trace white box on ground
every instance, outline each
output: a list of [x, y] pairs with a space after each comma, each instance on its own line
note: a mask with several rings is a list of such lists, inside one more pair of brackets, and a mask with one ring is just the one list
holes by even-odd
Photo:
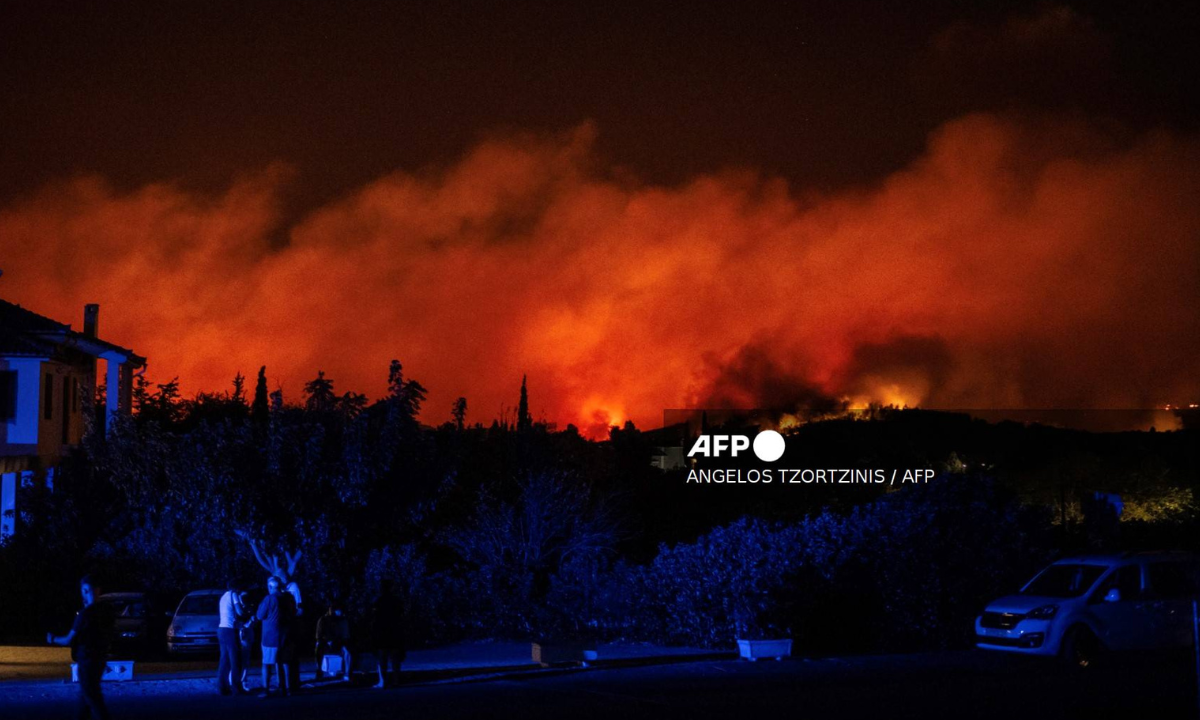
[[322, 656], [321, 665], [321, 669], [323, 673], [333, 675], [343, 674], [343, 658], [341, 655], [327, 654]]
[[762, 658], [772, 658], [779, 660], [791, 656], [792, 644], [792, 639], [751, 640], [737, 639], [740, 657], [752, 661]]
[[588, 643], [556, 643], [552, 644], [538, 643], [532, 643], [532, 661], [545, 666], [568, 663], [579, 663], [585, 666], [590, 662], [597, 660], [598, 655], [594, 644]]
[[[102, 676], [102, 681], [129, 681], [133, 679], [134, 667], [134, 661], [130, 660], [111, 660], [106, 663], [104, 672]], [[78, 667], [76, 663], [71, 663], [71, 683], [78, 683]]]

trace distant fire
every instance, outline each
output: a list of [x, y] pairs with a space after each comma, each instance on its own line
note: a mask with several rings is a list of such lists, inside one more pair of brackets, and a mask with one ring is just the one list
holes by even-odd
[[837, 407], [869, 405], [986, 408], [1161, 408], [1168, 399], [1200, 396], [1200, 204], [1200, 142], [1160, 132], [1129, 143], [1108, 143], [1094, 130], [971, 116], [937, 130], [922, 158], [871, 188], [822, 197], [746, 170], [707, 175], [675, 187], [645, 186], [597, 165], [588, 124], [564, 135], [485, 142], [439, 173], [396, 172], [298, 219], [284, 217], [281, 197], [296, 179], [285, 168], [269, 168], [211, 196], [166, 183], [120, 192], [94, 176], [65, 180], [0, 210], [1, 296], [76, 324], [85, 301], [104, 305], [103, 335], [149, 356], [149, 377], [162, 382], [178, 374], [185, 391], [225, 388], [236, 371], [251, 376], [263, 363], [288, 398], [298, 400], [303, 383], [323, 369], [341, 391], [382, 392], [391, 357], [430, 389], [424, 421], [445, 422], [455, 397], [468, 397], [468, 421], [489, 423], [515, 406], [522, 375], [528, 374], [532, 415], [598, 437], [629, 419], [642, 427], [659, 425], [665, 407]]

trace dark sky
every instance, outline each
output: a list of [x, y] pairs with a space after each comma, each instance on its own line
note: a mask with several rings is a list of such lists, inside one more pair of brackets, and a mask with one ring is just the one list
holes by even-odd
[[1189, 131], [1197, 123], [1200, 80], [1195, 67], [1198, 3], [1090, 3], [1067, 6], [994, 2], [576, 3], [257, 2], [4, 2], [0, 28], [0, 138], [0, 202], [28, 193], [49, 181], [83, 172], [99, 173], [121, 189], [163, 179], [198, 188], [224, 187], [239, 174], [282, 160], [299, 171], [291, 202], [301, 211], [391, 171], [452, 162], [482, 136], [515, 130], [558, 131], [592, 119], [599, 129], [598, 151], [605, 161], [652, 182], [675, 182], [700, 172], [732, 166], [755, 168], [824, 190], [870, 182], [910, 162], [938, 124], [973, 110], [1036, 111], [1083, 115], [1139, 131], [1158, 124]]

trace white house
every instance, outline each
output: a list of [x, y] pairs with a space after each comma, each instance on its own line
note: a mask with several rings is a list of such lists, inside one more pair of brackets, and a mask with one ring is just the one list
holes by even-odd
[[66, 450], [82, 441], [86, 408], [90, 408], [97, 386], [97, 360], [104, 360], [106, 395], [105, 421], [130, 410], [133, 370], [145, 366], [145, 359], [126, 349], [98, 338], [99, 305], [86, 305], [82, 332], [9, 302], [0, 299], [0, 538], [14, 533], [18, 487], [40, 477], [49, 481]]

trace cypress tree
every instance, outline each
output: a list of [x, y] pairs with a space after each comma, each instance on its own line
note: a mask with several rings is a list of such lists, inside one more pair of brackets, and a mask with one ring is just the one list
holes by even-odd
[[266, 368], [262, 366], [258, 373], [254, 397], [251, 408], [251, 420], [255, 427], [265, 429], [269, 423], [269, 394], [265, 372]]
[[532, 429], [532, 421], [529, 410], [527, 387], [527, 376], [523, 375], [518, 409], [517, 426], [517, 430], [523, 432]]

